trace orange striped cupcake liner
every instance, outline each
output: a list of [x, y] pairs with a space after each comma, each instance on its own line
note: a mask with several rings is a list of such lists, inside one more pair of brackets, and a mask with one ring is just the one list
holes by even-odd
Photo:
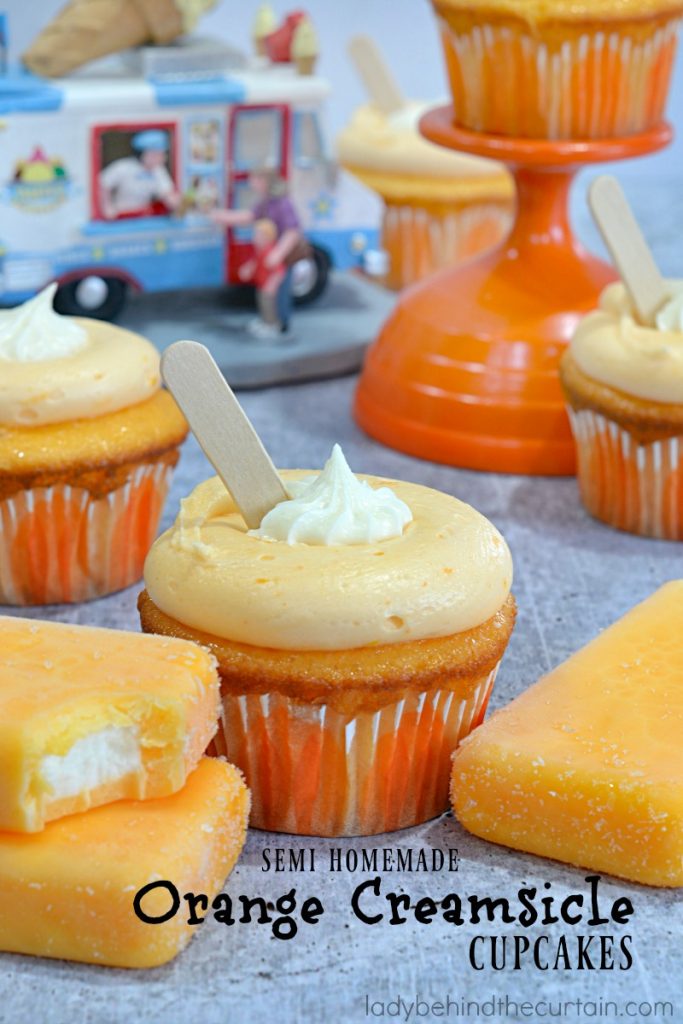
[[412, 694], [379, 710], [348, 716], [326, 705], [300, 704], [281, 694], [224, 694], [221, 725], [214, 741], [214, 753], [225, 756], [242, 770], [252, 793], [251, 825], [260, 829], [293, 834], [337, 837], [383, 833], [414, 826], [448, 810], [451, 755], [461, 740], [483, 720], [498, 667], [478, 680], [465, 698], [452, 689]]
[[647, 131], [663, 118], [675, 55], [678, 14], [622, 22], [618, 24], [572, 25], [535, 30], [515, 21], [476, 23], [471, 14], [440, 10], [440, 26], [456, 122], [472, 130], [518, 137], [553, 139], [590, 139], [614, 137]]
[[643, 444], [639, 443], [616, 423], [591, 410], [570, 410], [569, 415], [577, 445], [578, 467], [578, 480], [583, 503], [591, 515], [615, 528], [643, 536], [672, 540], [683, 540], [683, 437], [671, 437]]
[[492, 248], [506, 235], [512, 225], [512, 203], [487, 201], [459, 206], [443, 204], [436, 210], [432, 204], [404, 203], [386, 201], [382, 227], [382, 247], [389, 255], [389, 270], [384, 282], [388, 287], [398, 290], [410, 285], [436, 271], [459, 264]]
[[94, 497], [88, 489], [62, 484], [21, 490], [0, 501], [0, 604], [20, 606], [83, 602], [123, 589], [141, 578], [145, 557], [155, 537], [174, 468], [166, 460], [137, 465], [123, 485], [102, 496]]

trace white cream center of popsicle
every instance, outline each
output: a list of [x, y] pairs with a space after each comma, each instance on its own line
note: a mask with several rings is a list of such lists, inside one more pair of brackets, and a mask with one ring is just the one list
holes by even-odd
[[77, 740], [65, 755], [45, 755], [41, 758], [39, 771], [42, 781], [50, 787], [50, 802], [92, 791], [103, 785], [117, 781], [142, 770], [142, 763], [139, 730], [134, 726], [110, 726]]

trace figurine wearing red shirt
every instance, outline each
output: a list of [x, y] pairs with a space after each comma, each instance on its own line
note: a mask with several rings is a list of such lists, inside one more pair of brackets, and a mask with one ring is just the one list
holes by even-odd
[[281, 327], [277, 306], [278, 292], [285, 276], [286, 270], [284, 261], [275, 262], [278, 258], [276, 245], [277, 241], [277, 225], [269, 218], [260, 218], [254, 222], [253, 235], [254, 256], [240, 267], [239, 272], [241, 278], [246, 281], [251, 281], [255, 286], [259, 314], [264, 326], [271, 329], [262, 333], [264, 337], [280, 335]]
[[[301, 245], [303, 238], [300, 222], [293, 204], [287, 193], [287, 184], [278, 174], [270, 170], [256, 170], [251, 173], [249, 181], [251, 190], [257, 200], [252, 209], [218, 209], [211, 212], [210, 217], [216, 223], [228, 228], [250, 225], [261, 219], [267, 219], [274, 223], [277, 230], [276, 242], [268, 254], [267, 262], [272, 270], [284, 263], [285, 271], [278, 289], [276, 304], [280, 334], [287, 335], [292, 305], [291, 286], [292, 268], [297, 248]], [[275, 325], [255, 322], [249, 325], [250, 332], [265, 338], [268, 334], [276, 341]]]

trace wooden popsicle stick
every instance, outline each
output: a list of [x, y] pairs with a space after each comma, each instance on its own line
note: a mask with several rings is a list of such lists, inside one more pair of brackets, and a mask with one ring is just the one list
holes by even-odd
[[195, 341], [183, 340], [170, 345], [161, 357], [161, 373], [164, 381], [186, 418], [202, 449], [233, 498], [249, 528], [257, 528], [268, 511], [289, 497], [279, 476], [259, 437], [207, 348]]
[[385, 114], [390, 114], [404, 107], [405, 100], [394, 78], [374, 42], [369, 36], [361, 34], [352, 37], [348, 45], [348, 51], [357, 69], [372, 102]]
[[662, 276], [625, 195], [616, 178], [603, 174], [592, 182], [588, 195], [589, 206], [614, 263], [618, 270], [640, 320], [645, 325], [652, 325], [657, 312], [669, 298], [665, 280]]

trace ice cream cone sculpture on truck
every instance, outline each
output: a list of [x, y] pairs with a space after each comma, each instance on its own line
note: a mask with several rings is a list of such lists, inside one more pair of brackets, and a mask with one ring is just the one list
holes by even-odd
[[36, 74], [47, 77], [60, 77], [95, 59], [132, 47], [147, 44], [166, 44], [194, 29], [202, 14], [216, 4], [217, 0], [70, 0], [36, 38], [23, 55], [24, 64]]

